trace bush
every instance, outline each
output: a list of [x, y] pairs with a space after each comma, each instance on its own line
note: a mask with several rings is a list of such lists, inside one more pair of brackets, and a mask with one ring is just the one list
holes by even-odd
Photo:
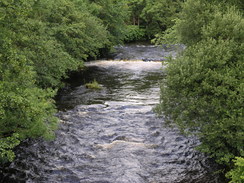
[[140, 16], [143, 20], [142, 25], [146, 26], [146, 31], [147, 35], [151, 38], [155, 36], [155, 34], [156, 34], [169, 28], [175, 23], [171, 20], [173, 20], [177, 17], [179, 12], [180, 12], [182, 7], [181, 6], [183, 0], [173, 0], [175, 1], [169, 0], [146, 0], [145, 3], [145, 7], [144, 7]]
[[16, 134], [12, 134], [12, 136], [4, 138], [0, 138], [0, 166], [2, 162], [3, 163], [10, 161], [13, 161], [15, 157], [15, 155], [13, 151], [11, 150], [18, 145], [19, 145], [20, 141], [19, 139], [19, 135], [15, 133]]
[[[127, 0], [99, 0], [93, 1], [95, 0], [89, 0], [91, 3], [93, 8], [92, 9], [92, 14], [98, 17], [108, 32], [107, 39], [108, 37], [109, 42], [107, 46], [109, 47], [122, 43], [124, 39], [126, 28], [126, 26], [125, 21], [128, 20], [129, 13], [128, 8], [126, 1]], [[96, 38], [100, 38], [97, 35]]]
[[55, 91], [51, 90], [44, 90], [35, 86], [35, 73], [24, 55], [19, 55], [16, 50], [14, 50], [10, 40], [6, 38], [2, 38], [0, 33], [1, 46], [0, 44], [0, 120], [0, 160], [13, 160], [14, 156], [12, 149], [22, 140], [26, 138], [30, 138], [43, 137], [47, 139], [54, 137], [53, 131], [57, 125], [57, 118], [53, 116], [56, 111], [51, 97], [55, 96]]
[[140, 26], [134, 25], [127, 25], [127, 28], [125, 36], [125, 41], [128, 42], [139, 41], [146, 40], [146, 34], [145, 29], [138, 27]]
[[241, 75], [243, 68], [243, 63], [244, 55], [238, 55], [243, 52], [244, 44], [240, 46], [236, 45], [234, 41], [218, 41], [211, 39], [201, 42], [194, 46], [188, 48], [182, 56], [176, 60], [170, 59], [167, 70], [167, 76], [161, 88], [161, 96], [160, 105], [158, 105], [157, 110], [164, 113], [167, 117], [179, 125], [182, 131], [195, 133], [200, 138], [202, 143], [200, 147], [202, 151], [209, 153], [221, 163], [229, 163], [230, 159], [235, 157], [243, 155], [243, 132], [244, 128], [243, 107], [242, 108], [244, 94], [243, 89], [243, 79]]
[[167, 69], [167, 76], [162, 85], [161, 90], [161, 100], [156, 110], [160, 113], [165, 114], [168, 121], [177, 123], [183, 132], [197, 135], [200, 139], [202, 143], [199, 147], [200, 150], [215, 158], [217, 162], [231, 167], [231, 160], [237, 156], [244, 156], [243, 146], [244, 136], [244, 119], [243, 115], [244, 81], [243, 75], [244, 65], [244, 46], [243, 42], [244, 38], [244, 21], [241, 13], [234, 7], [215, 4], [213, 5], [203, 0], [194, 1], [190, 0], [184, 5], [183, 16], [176, 23], [176, 33], [180, 41], [188, 45], [183, 54], [176, 59], [170, 59]]
[[227, 177], [230, 178], [231, 178], [231, 179], [230, 183], [243, 183], [244, 181], [244, 158], [240, 157], [236, 157], [236, 158], [237, 159], [233, 160], [235, 164], [235, 168], [229, 172], [227, 173]]
[[154, 41], [158, 44], [167, 43], [180, 43], [184, 44], [188, 46], [195, 44], [200, 41], [211, 37], [214, 39], [234, 39], [239, 42], [243, 41], [243, 33], [242, 31], [244, 27], [242, 15], [238, 10], [241, 7], [232, 6], [218, 3], [218, 1], [214, 1], [210, 3], [206, 0], [189, 0], [183, 5], [183, 9], [179, 16], [180, 18], [175, 18], [175, 24], [169, 29], [162, 33], [158, 33]]
[[68, 72], [81, 68], [84, 61], [89, 57], [95, 58], [99, 53], [100, 49], [112, 46], [118, 41], [122, 40], [123, 32], [122, 27], [125, 19], [126, 11], [118, 11], [126, 9], [125, 4], [115, 0], [98, 1], [98, 3], [101, 7], [99, 16], [93, 12], [92, 3], [87, 0], [45, 0], [41, 1], [31, 0], [5, 0], [0, 2], [0, 110], [0, 161], [13, 160], [14, 156], [13, 149], [16, 146], [24, 139], [42, 137], [48, 139], [54, 137], [54, 131], [57, 126], [57, 119], [54, 115], [56, 111], [54, 103], [52, 99], [56, 93], [56, 89], [62, 86], [62, 79], [68, 76]]

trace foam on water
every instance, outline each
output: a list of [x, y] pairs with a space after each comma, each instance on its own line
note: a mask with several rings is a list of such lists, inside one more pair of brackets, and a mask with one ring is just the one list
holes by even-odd
[[[72, 78], [70, 89], [60, 95], [58, 102], [60, 111], [57, 115], [60, 119], [60, 127], [56, 134], [56, 139], [52, 141], [34, 140], [27, 140], [17, 150], [17, 159], [9, 165], [0, 169], [1, 182], [32, 182], [83, 183], [213, 183], [222, 182], [213, 174], [216, 166], [204, 155], [193, 149], [199, 142], [196, 138], [182, 136], [177, 129], [165, 126], [163, 117], [159, 117], [153, 112], [153, 108], [159, 100], [159, 82], [164, 76], [164, 68], [160, 62], [127, 61], [108, 61], [104, 60], [87, 63], [87, 70]], [[81, 83], [93, 81], [95, 78], [102, 86], [102, 90], [93, 90], [85, 88]]]

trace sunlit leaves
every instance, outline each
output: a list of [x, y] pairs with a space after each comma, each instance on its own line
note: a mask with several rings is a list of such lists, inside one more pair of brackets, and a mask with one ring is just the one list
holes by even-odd
[[244, 158], [242, 157], [237, 157], [235, 158], [237, 159], [233, 160], [235, 164], [235, 168], [229, 172], [228, 171], [227, 177], [230, 178], [231, 178], [231, 179], [230, 183], [242, 183], [244, 180]]
[[13, 151], [11, 150], [18, 145], [19, 145], [20, 141], [19, 140], [19, 135], [16, 133], [15, 132], [12, 136], [4, 138], [0, 138], [0, 162], [13, 161], [13, 160], [15, 157], [15, 155]]

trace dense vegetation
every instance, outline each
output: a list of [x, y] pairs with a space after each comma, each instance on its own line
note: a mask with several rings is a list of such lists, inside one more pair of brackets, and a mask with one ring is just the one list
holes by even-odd
[[102, 50], [109, 50], [112, 46], [121, 42], [124, 38], [124, 30], [127, 12], [127, 7], [124, 1], [108, 0], [89, 1], [87, 0], [2, 0], [0, 3], [0, 103], [0, 161], [13, 160], [14, 156], [12, 149], [22, 141], [27, 138], [43, 137], [48, 139], [53, 137], [53, 131], [57, 126], [57, 119], [53, 116], [56, 112], [54, 102], [52, 98], [56, 93], [56, 89], [62, 86], [62, 79], [66, 78], [69, 71], [76, 70], [82, 67], [84, 59], [97, 57]]
[[180, 1], [139, 0], [1, 0], [0, 5], [0, 93], [0, 161], [13, 160], [14, 156], [12, 149], [24, 139], [29, 138], [43, 137], [48, 139], [53, 137], [53, 131], [57, 126], [57, 120], [54, 116], [56, 111], [53, 99], [56, 93], [57, 89], [63, 86], [62, 80], [67, 77], [69, 72], [83, 67], [83, 61], [90, 58], [94, 58], [109, 51], [115, 45], [127, 41], [131, 41], [142, 40], [153, 36], [156, 32], [164, 30], [173, 24], [171, 21], [176, 15], [175, 13], [179, 11]]
[[129, 20], [127, 24], [128, 25], [127, 30], [126, 39], [124, 40], [128, 41], [151, 39], [155, 37], [155, 35], [170, 28], [174, 23], [174, 19], [177, 18], [178, 14], [180, 11], [183, 0], [131, 0], [127, 0], [128, 7], [129, 11]]
[[[168, 63], [167, 72], [167, 76], [162, 85], [161, 90], [161, 98], [160, 103], [157, 107], [157, 111], [164, 114], [169, 123], [173, 122], [177, 124], [184, 133], [188, 134], [194, 134], [198, 136], [202, 143], [199, 147], [201, 151], [206, 153], [215, 158], [218, 163], [223, 164], [229, 168], [233, 166], [232, 161], [235, 157], [244, 157], [244, 117], [243, 113], [244, 84], [244, 21], [242, 12], [243, 8], [243, 1], [232, 1], [228, 2], [201, 0], [188, 0], [184, 5], [181, 13], [174, 26], [162, 37], [158, 41], [160, 42], [166, 39], [177, 41], [186, 45], [187, 47], [182, 54], [176, 59], [170, 59]], [[243, 159], [237, 158], [237, 166], [236, 170], [229, 173], [229, 177], [240, 178], [232, 182], [241, 182], [244, 180], [243, 171]]]
[[166, 79], [162, 82], [160, 103], [157, 107], [157, 111], [164, 114], [168, 122], [178, 124], [182, 132], [197, 135], [202, 142], [200, 149], [216, 159], [218, 163], [226, 165], [230, 168], [236, 167], [226, 175], [234, 182], [243, 182], [244, 133], [243, 102], [244, 87], [243, 83], [244, 37], [244, 23], [243, 16], [244, 4], [242, 0], [115, 0], [0, 0], [0, 7], [0, 158], [0, 162], [11, 161], [14, 157], [13, 150], [23, 139], [41, 137], [48, 139], [53, 138], [53, 132], [57, 127], [57, 120], [54, 115], [56, 111], [53, 99], [58, 89], [63, 86], [62, 80], [67, 77], [70, 71], [82, 69], [84, 60], [98, 57], [110, 51], [114, 45], [126, 42], [154, 39], [155, 43], [160, 44], [168, 42], [185, 44], [187, 47], [177, 59], [169, 59]]

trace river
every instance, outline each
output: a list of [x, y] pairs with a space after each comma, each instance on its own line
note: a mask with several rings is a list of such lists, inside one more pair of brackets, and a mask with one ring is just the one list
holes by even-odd
[[[69, 81], [69, 87], [61, 92], [57, 101], [59, 111], [57, 115], [60, 120], [60, 126], [56, 133], [56, 139], [51, 141], [35, 140], [27, 140], [18, 147], [16, 160], [7, 166], [0, 169], [1, 182], [23, 182], [64, 183], [221, 183], [220, 178], [213, 174], [217, 166], [203, 154], [194, 149], [200, 142], [194, 137], [186, 137], [180, 134], [177, 128], [167, 127], [164, 123], [164, 118], [156, 115], [152, 110], [159, 101], [160, 82], [165, 76], [165, 66], [154, 60], [165, 60], [167, 56], [171, 54], [175, 57], [175, 52], [173, 48], [168, 49], [150, 46], [129, 45], [131, 46], [117, 47], [117, 51], [113, 56], [113, 60], [100, 60], [86, 63], [86, 70], [73, 75]], [[95, 80], [101, 85], [102, 90], [87, 89], [83, 84]]]

